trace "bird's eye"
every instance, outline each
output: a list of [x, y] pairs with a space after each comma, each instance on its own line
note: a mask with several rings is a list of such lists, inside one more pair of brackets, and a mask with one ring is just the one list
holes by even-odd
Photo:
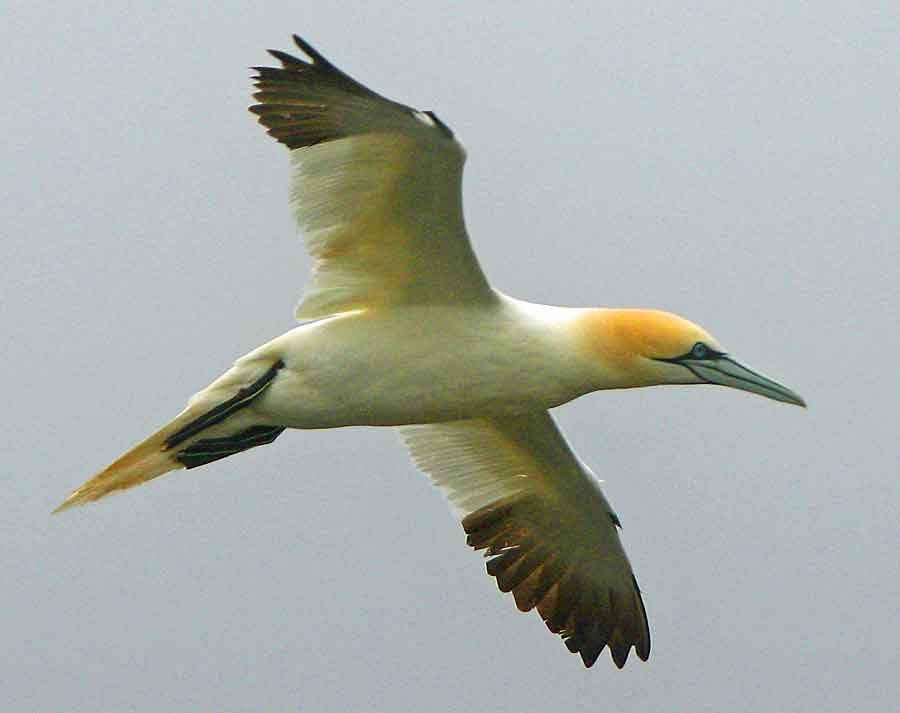
[[702, 359], [706, 358], [709, 354], [709, 348], [705, 344], [701, 342], [697, 342], [693, 347], [691, 351], [691, 356], [696, 359]]

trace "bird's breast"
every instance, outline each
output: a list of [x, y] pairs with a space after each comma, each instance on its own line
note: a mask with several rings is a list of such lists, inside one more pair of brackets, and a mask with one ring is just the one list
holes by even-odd
[[433, 307], [418, 307], [380, 312], [364, 311], [297, 328], [267, 345], [286, 363], [260, 406], [285, 425], [307, 429], [348, 425], [395, 425], [453, 420], [509, 411], [532, 411], [556, 406], [587, 391], [578, 360], [566, 343], [565, 333], [505, 311]]

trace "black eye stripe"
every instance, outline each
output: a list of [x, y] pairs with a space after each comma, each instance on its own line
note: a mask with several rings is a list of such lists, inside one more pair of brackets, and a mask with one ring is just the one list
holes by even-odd
[[658, 358], [655, 360], [673, 363], [680, 363], [687, 360], [702, 361], [707, 361], [717, 359], [725, 356], [725, 353], [711, 348], [705, 342], [696, 342], [689, 352], [673, 358]]
[[711, 348], [705, 342], [697, 342], [687, 354], [677, 358], [679, 360], [687, 359], [702, 360], [711, 360], [720, 358], [726, 355], [725, 353]]

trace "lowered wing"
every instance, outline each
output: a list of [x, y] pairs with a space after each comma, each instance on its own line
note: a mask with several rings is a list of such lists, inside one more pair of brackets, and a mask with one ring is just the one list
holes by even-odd
[[647, 660], [650, 650], [649, 629], [641, 595], [617, 533], [618, 521], [592, 473], [575, 456], [547, 412], [402, 427], [398, 428], [417, 466], [430, 475], [443, 490], [461, 518], [468, 544], [488, 557], [487, 569], [503, 592], [512, 592], [520, 611], [536, 608], [551, 632], [561, 635], [570, 651], [579, 654], [589, 668], [607, 645], [618, 668], [624, 666], [632, 645], [640, 659]]

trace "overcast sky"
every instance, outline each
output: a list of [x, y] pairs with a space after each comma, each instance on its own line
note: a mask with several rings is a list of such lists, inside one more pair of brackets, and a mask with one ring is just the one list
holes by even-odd
[[[889, 2], [440, 3], [417, 2], [261, 3], [14, 3], [0, 24], [5, 99], [0, 118], [0, 198], [5, 420], [0, 599], [0, 707], [5, 711], [382, 711], [388, 713], [512, 711], [887, 711], [897, 706], [900, 485], [898, 463], [900, 197], [900, 11]], [[290, 431], [274, 444], [198, 470], [177, 473], [99, 504], [52, 518], [48, 513], [75, 486], [174, 415], [233, 359], [287, 329], [310, 268], [287, 208], [288, 156], [253, 120], [248, 66], [268, 62], [265, 47], [289, 49], [291, 32], [301, 33], [341, 68], [386, 96], [439, 113], [469, 150], [464, 198], [473, 244], [493, 284], [516, 297], [555, 304], [661, 307], [707, 326], [734, 355], [807, 397], [807, 411], [718, 387], [668, 388], [593, 394], [554, 412], [581, 457], [597, 472], [624, 525], [623, 538], [644, 593], [653, 639], [652, 658], [617, 671], [606, 654], [588, 671], [533, 614], [522, 615], [486, 574], [439, 494], [414, 468], [391, 430]]]

